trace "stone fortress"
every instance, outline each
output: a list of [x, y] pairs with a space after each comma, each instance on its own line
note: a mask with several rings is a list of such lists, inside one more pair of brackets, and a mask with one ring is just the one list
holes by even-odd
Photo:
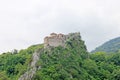
[[74, 33], [70, 33], [67, 35], [62, 34], [60, 33], [61, 34], [51, 33], [50, 36], [45, 37], [44, 40], [44, 48], [49, 48], [50, 46], [55, 47], [60, 46], [65, 47], [65, 44], [67, 40], [71, 38], [74, 39], [79, 37], [80, 38], [81, 38], [80, 35], [80, 33], [78, 32]]
[[64, 46], [66, 38], [67, 37], [63, 34], [61, 34], [51, 33], [50, 36], [45, 37], [44, 40], [44, 46], [45, 48], [51, 46], [55, 47], [60, 46]]

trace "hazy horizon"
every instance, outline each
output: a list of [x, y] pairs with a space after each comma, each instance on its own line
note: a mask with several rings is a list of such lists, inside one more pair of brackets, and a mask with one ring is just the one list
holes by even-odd
[[23, 49], [28, 47], [31, 45], [43, 43], [43, 38], [53, 32], [58, 33], [62, 33], [67, 34], [73, 32], [80, 32], [83, 40], [84, 40], [86, 45], [88, 49], [88, 51], [90, 51], [94, 49], [98, 46], [109, 40], [114, 38], [119, 37], [120, 31], [120, 22], [119, 24], [120, 18], [120, 1], [118, 0], [99, 0], [101, 1], [95, 0], [46, 0], [4, 0], [0, 1], [0, 49], [0, 53], [6, 52], [15, 49]]

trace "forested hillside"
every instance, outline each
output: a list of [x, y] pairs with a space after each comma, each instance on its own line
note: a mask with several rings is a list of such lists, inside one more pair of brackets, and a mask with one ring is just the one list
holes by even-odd
[[39, 49], [44, 46], [42, 45], [42, 43], [41, 45], [34, 45], [30, 47], [27, 49], [20, 50], [19, 52], [15, 53], [10, 52], [4, 53], [1, 55], [0, 56], [0, 80], [18, 80], [18, 79], [20, 76], [21, 75], [25, 72], [27, 71], [28, 66], [32, 59], [32, 55], [34, 51]]
[[117, 38], [116, 38], [106, 42], [102, 45], [98, 47], [94, 50], [92, 51], [93, 53], [96, 52], [101, 52], [99, 51], [104, 52], [114, 52], [112, 53], [117, 52], [120, 50], [120, 37], [119, 37]]
[[[27, 75], [24, 75], [27, 71], [31, 76], [31, 72], [30, 74], [29, 71], [34, 70], [35, 74], [34, 73], [32, 77], [30, 76], [28, 80], [120, 80], [120, 53], [118, 52], [117, 52], [113, 54], [112, 53], [98, 52], [91, 54], [88, 53], [85, 45], [83, 39], [82, 41], [80, 36], [75, 38], [73, 37], [68, 39], [65, 44], [65, 47], [60, 46], [56, 47], [54, 47], [44, 48], [43, 44], [39, 45], [34, 45], [28, 48], [29, 49], [20, 50], [19, 52], [15, 53], [14, 54], [10, 52], [0, 55], [0, 80], [25, 80], [25, 79]], [[36, 59], [34, 59], [38, 57], [39, 55], [39, 59], [37, 59], [37, 63], [33, 64], [32, 62], [36, 61]], [[20, 78], [23, 74], [23, 78]], [[37, 54], [34, 53], [35, 51]]]

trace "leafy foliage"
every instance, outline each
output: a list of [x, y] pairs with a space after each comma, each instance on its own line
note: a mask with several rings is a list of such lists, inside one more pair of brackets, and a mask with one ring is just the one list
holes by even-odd
[[0, 80], [18, 80], [18, 77], [26, 71], [27, 69], [28, 64], [31, 62], [32, 53], [36, 50], [37, 50], [42, 47], [44, 46], [42, 45], [34, 45], [32, 46], [27, 49], [21, 50], [17, 53], [13, 54], [12, 52], [5, 53], [1, 55], [0, 56]]
[[82, 62], [83, 60], [88, 58], [88, 53], [86, 49], [86, 46], [85, 46], [83, 41], [81, 40], [79, 39], [81, 38], [75, 39], [72, 38], [66, 42], [66, 47], [64, 48], [60, 46], [58, 47], [53, 48], [46, 50], [40, 55], [40, 59], [39, 63], [41, 63], [41, 69], [38, 71], [37, 72], [33, 79], [34, 80], [77, 80], [81, 78], [81, 80], [82, 80], [86, 77], [81, 76], [83, 75], [83, 70], [79, 68], [82, 66]]
[[[70, 38], [66, 43], [66, 47], [60, 47], [62, 46], [56, 47], [51, 47], [50, 49], [46, 49], [42, 52], [41, 52], [39, 61], [37, 62], [36, 67], [39, 68], [36, 73], [32, 79], [33, 80], [120, 80], [120, 52], [110, 53], [101, 52], [97, 52], [93, 54], [88, 54], [87, 49], [86, 51], [86, 46], [84, 45], [84, 41], [83, 41], [79, 38]], [[9, 52], [4, 54], [0, 55], [0, 80], [18, 80], [18, 79], [20, 76], [21, 75], [27, 71], [27, 68], [30, 63], [32, 59], [32, 52], [33, 54], [35, 50], [38, 50], [38, 52], [40, 48], [43, 48], [43, 45], [34, 45], [26, 49], [22, 50], [17, 53], [13, 54]]]
[[120, 80], [119, 72], [120, 68], [119, 61], [120, 57], [120, 53], [116, 53], [112, 54], [112, 53], [99, 52], [92, 54], [88, 54], [86, 50], [86, 48], [83, 41], [78, 39], [76, 40], [69, 40], [66, 45], [68, 46], [66, 48], [60, 47], [61, 46], [54, 48], [49, 49], [51, 50], [45, 50], [44, 53], [41, 54], [39, 64], [40, 62], [41, 69], [37, 71], [38, 72], [34, 75], [33, 80]]

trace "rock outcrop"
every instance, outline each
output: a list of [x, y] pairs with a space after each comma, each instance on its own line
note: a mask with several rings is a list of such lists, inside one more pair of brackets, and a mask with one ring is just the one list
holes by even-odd
[[[39, 69], [36, 67], [36, 65], [37, 61], [38, 62], [40, 55], [41, 52], [43, 52], [43, 49], [41, 49], [40, 52], [37, 52], [37, 50], [34, 54], [33, 52], [32, 61], [30, 64], [30, 66], [28, 66], [28, 70], [30, 67], [30, 70], [29, 70], [22, 75], [20, 77], [18, 80], [31, 80], [35, 73], [37, 72], [35, 71]], [[39, 68], [40, 70], [40, 65]]]
[[[61, 34], [51, 33], [50, 36], [45, 37], [44, 40], [44, 47], [45, 49], [51, 47], [55, 47], [60, 46], [65, 47], [65, 44], [68, 40], [69, 42], [69, 39], [75, 40], [76, 39], [80, 39], [81, 37], [80, 38], [80, 33], [79, 32], [77, 33], [71, 33], [67, 35]], [[41, 69], [41, 66], [36, 66], [37, 62], [39, 61], [40, 55], [43, 51], [44, 53], [44, 49], [43, 48], [38, 52], [33, 53], [32, 60], [33, 61], [29, 64], [28, 69], [24, 74], [20, 76], [21, 77], [17, 80], [32, 80], [32, 79], [34, 75], [38, 69]]]

